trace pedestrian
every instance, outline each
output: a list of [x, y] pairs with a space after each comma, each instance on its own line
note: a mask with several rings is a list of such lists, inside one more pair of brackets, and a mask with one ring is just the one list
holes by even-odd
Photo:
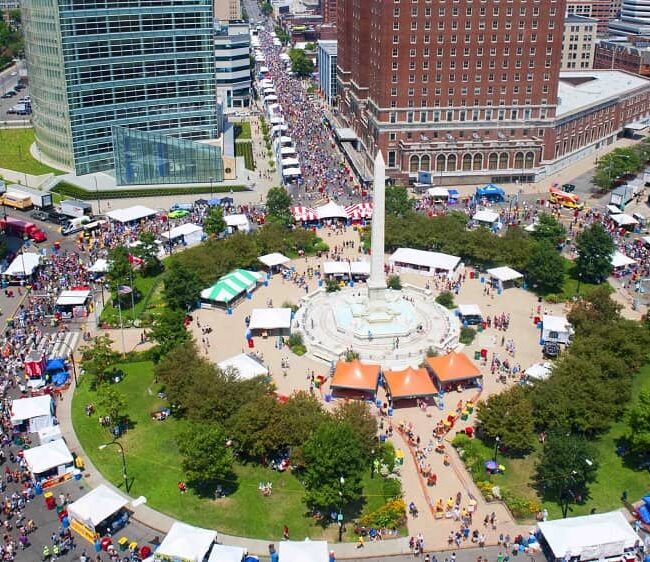
[[45, 561], [49, 560], [51, 556], [49, 546], [45, 545], [42, 550], [42, 560]]
[[284, 525], [283, 528], [283, 539], [285, 540], [289, 540], [289, 529], [287, 525]]
[[356, 547], [358, 549], [364, 548], [365, 544], [364, 545], [364, 540], [362, 535], [361, 534], [358, 538], [357, 544]]

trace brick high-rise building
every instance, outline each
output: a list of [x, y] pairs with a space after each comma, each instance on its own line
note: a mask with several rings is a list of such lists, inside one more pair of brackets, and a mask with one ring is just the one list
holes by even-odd
[[478, 1], [474, 0], [338, 0], [338, 73], [341, 112], [356, 133], [370, 156], [380, 149], [386, 158], [388, 175], [403, 179], [421, 170], [432, 170], [439, 174], [441, 183], [457, 183], [461, 175], [485, 176], [497, 171], [528, 182], [528, 171], [552, 155], [552, 142], [544, 143], [555, 118], [565, 10], [565, 0]]
[[567, 15], [576, 15], [596, 19], [598, 23], [598, 28], [597, 30], [599, 34], [606, 34], [608, 27], [610, 21], [618, 16], [620, 9], [621, 0], [566, 0], [566, 11]]
[[323, 17], [323, 24], [337, 24], [337, 0], [321, 0], [321, 13]]

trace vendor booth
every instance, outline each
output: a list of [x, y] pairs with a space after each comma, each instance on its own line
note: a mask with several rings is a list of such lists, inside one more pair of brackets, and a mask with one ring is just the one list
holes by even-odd
[[230, 232], [250, 232], [251, 226], [249, 221], [246, 215], [242, 214], [233, 214], [231, 215], [226, 215], [223, 217]]
[[432, 380], [428, 372], [425, 368], [420, 368], [416, 369], [409, 367], [400, 371], [384, 371], [383, 376], [386, 386], [386, 390], [393, 402], [404, 399], [425, 398], [429, 398], [434, 396], [438, 393], [438, 389]]
[[472, 220], [480, 225], [485, 226], [489, 228], [493, 228], [497, 226], [500, 221], [500, 217], [498, 213], [494, 211], [483, 209], [484, 210], [479, 210], [472, 216]]
[[427, 368], [438, 382], [441, 389], [450, 390], [475, 386], [479, 385], [481, 381], [482, 375], [477, 366], [463, 352], [451, 352], [450, 354], [434, 357], [426, 357], [425, 364]]
[[127, 208], [111, 210], [105, 214], [110, 220], [124, 224], [138, 222], [142, 220], [156, 215], [157, 211], [142, 205], [136, 205]]
[[627, 256], [621, 252], [617, 250], [612, 254], [611, 261], [612, 267], [614, 271], [614, 275], [623, 275], [637, 263], [635, 260]]
[[104, 484], [100, 484], [82, 497], [69, 505], [67, 509], [70, 521], [71, 529], [90, 542], [94, 542], [98, 538], [105, 535], [112, 535], [124, 527], [128, 522], [130, 513], [125, 508], [130, 500], [124, 497]]
[[449, 197], [449, 190], [445, 188], [439, 187], [432, 187], [427, 190], [427, 195], [433, 199], [437, 201], [446, 202]]
[[573, 331], [571, 324], [568, 322], [567, 318], [563, 316], [547, 315], [543, 315], [542, 320], [542, 342], [553, 342], [568, 345], [570, 341]]
[[238, 269], [222, 277], [212, 286], [202, 291], [200, 295], [202, 302], [207, 304], [220, 306], [229, 305], [245, 294], [250, 294], [262, 280], [262, 274], [256, 272], [240, 269]]
[[373, 399], [376, 393], [379, 380], [380, 369], [379, 365], [364, 364], [357, 360], [352, 361], [339, 361], [336, 365], [334, 373], [330, 385], [333, 394], [343, 397], [350, 397], [368, 399]]
[[573, 517], [537, 523], [541, 534], [540, 542], [547, 555], [548, 560], [557, 561], [570, 559], [582, 562], [611, 559], [617, 561], [636, 560], [635, 546], [642, 542], [621, 511], [615, 511], [584, 516]]
[[488, 184], [484, 186], [476, 188], [475, 197], [479, 199], [483, 199], [494, 202], [500, 202], [505, 201], [506, 195], [504, 190], [498, 186], [494, 184]]
[[523, 274], [507, 266], [503, 266], [495, 268], [489, 269], [488, 268], [487, 273], [490, 277], [491, 285], [499, 290], [503, 290], [509, 286], [514, 286], [515, 281], [523, 278]]
[[47, 360], [43, 352], [37, 349], [33, 349], [25, 356], [24, 363], [24, 371], [27, 379], [37, 379], [43, 377], [46, 371]]
[[317, 208], [316, 211], [319, 220], [327, 220], [340, 219], [347, 220], [348, 216], [344, 207], [332, 201], [322, 206]]
[[40, 445], [43, 445], [62, 438], [61, 428], [60, 425], [53, 425], [51, 426], [43, 427], [37, 431], [38, 436]]
[[474, 304], [458, 304], [458, 315], [460, 322], [464, 325], [479, 325], [483, 323], [482, 313], [478, 305]]
[[366, 261], [362, 261], [358, 261], [350, 262], [350, 274], [354, 280], [363, 280], [367, 279], [370, 275], [370, 263]]
[[248, 327], [252, 335], [260, 335], [264, 337], [270, 335], [275, 336], [290, 335], [292, 318], [292, 310], [289, 308], [267, 308], [263, 309], [253, 309]]
[[636, 225], [638, 225], [638, 221], [633, 217], [627, 214], [621, 213], [610, 215], [610, 219], [620, 228], [628, 229], [629, 230], [633, 230]]
[[179, 522], [174, 522], [169, 531], [153, 555], [154, 561], [168, 562], [172, 561], [191, 562], [202, 562], [216, 541], [217, 535], [216, 531], [196, 527]]
[[316, 541], [306, 540], [304, 541], [283, 541], [279, 543], [278, 556], [279, 554], [279, 562], [329, 562], [328, 542], [324, 541]]
[[259, 257], [258, 260], [266, 267], [272, 272], [279, 270], [281, 267], [285, 267], [292, 260], [280, 253], [271, 253]]
[[327, 261], [322, 264], [322, 272], [326, 278], [338, 278], [349, 279], [351, 274], [350, 269], [350, 264], [346, 261]]
[[83, 318], [87, 316], [91, 303], [91, 294], [90, 290], [82, 289], [74, 290], [62, 290], [56, 302], [56, 309], [60, 314], [62, 319]]
[[246, 551], [243, 547], [218, 544], [214, 544], [210, 553], [208, 560], [208, 562], [242, 562], [246, 555]]
[[318, 216], [315, 209], [309, 207], [299, 206], [295, 206], [290, 208], [290, 210], [295, 221], [300, 222], [312, 222], [318, 220]]
[[88, 269], [89, 273], [93, 274], [97, 277], [105, 274], [108, 270], [108, 260], [101, 258], [95, 261]]
[[400, 272], [414, 271], [426, 275], [431, 276], [441, 273], [446, 273], [449, 277], [455, 271], [459, 264], [461, 258], [459, 257], [437, 252], [432, 252], [409, 248], [398, 248], [389, 258], [389, 264]]
[[203, 228], [193, 223], [186, 223], [173, 228], [168, 232], [161, 233], [161, 236], [167, 245], [171, 241], [172, 244], [180, 244], [189, 247], [196, 245], [202, 242], [205, 237], [205, 234]]
[[41, 484], [42, 488], [50, 488], [67, 480], [71, 477], [74, 470], [74, 459], [63, 439], [59, 439], [37, 447], [25, 449], [23, 453], [26, 464], [34, 479]]
[[13, 426], [24, 426], [24, 430], [30, 433], [34, 433], [43, 428], [52, 426], [54, 423], [54, 403], [50, 394], [40, 396], [16, 399], [11, 402], [11, 422]]
[[362, 220], [367, 220], [372, 218], [373, 212], [373, 203], [369, 202], [360, 203], [346, 206], [345, 210], [348, 217], [353, 223], [358, 222]]
[[251, 379], [260, 376], [266, 376], [269, 372], [267, 368], [256, 359], [248, 355], [242, 353], [219, 362], [217, 365], [223, 371], [232, 371], [241, 379]]
[[32, 252], [21, 252], [13, 260], [1, 275], [7, 277], [10, 282], [13, 279], [21, 279], [25, 277], [30, 277], [39, 266], [41, 259], [40, 254]]
[[552, 364], [548, 362], [544, 362], [542, 363], [536, 363], [527, 368], [524, 372], [525, 376], [530, 380], [545, 380], [550, 376], [552, 369]]

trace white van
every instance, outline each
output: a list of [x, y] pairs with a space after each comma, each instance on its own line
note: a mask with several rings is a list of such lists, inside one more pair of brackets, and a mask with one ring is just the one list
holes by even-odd
[[95, 221], [89, 222], [83, 225], [83, 230], [87, 232], [89, 232], [101, 226], [107, 222], [106, 220], [97, 220]]
[[73, 234], [80, 231], [84, 229], [84, 226], [91, 222], [90, 217], [86, 216], [77, 217], [70, 220], [64, 225], [61, 231], [62, 234], [65, 235]]

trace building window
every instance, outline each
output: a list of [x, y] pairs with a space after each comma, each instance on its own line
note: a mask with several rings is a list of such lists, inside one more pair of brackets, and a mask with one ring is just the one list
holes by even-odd
[[450, 154], [447, 158], [447, 171], [455, 171], [457, 168], [457, 160], [456, 155], [452, 154]]
[[388, 167], [394, 168], [396, 165], [396, 151], [388, 151], [388, 164], [387, 162]]
[[496, 170], [498, 167], [499, 157], [497, 153], [491, 153], [489, 156], [488, 164], [488, 168], [491, 170]]
[[445, 171], [446, 167], [446, 158], [444, 154], [439, 154], [436, 158], [436, 171], [441, 172]]
[[527, 152], [525, 158], [525, 166], [528, 170], [529, 169], [534, 167], [534, 164], [535, 156], [533, 152]]
[[514, 167], [517, 169], [523, 169], [524, 167], [524, 155], [522, 152], [518, 152], [515, 154]]
[[415, 173], [419, 171], [420, 162], [419, 157], [416, 155], [411, 155], [409, 162], [409, 170], [411, 173]]
[[427, 171], [431, 170], [430, 169], [430, 157], [427, 155], [423, 155], [420, 159], [420, 170]]
[[473, 160], [473, 170], [481, 170], [483, 167], [483, 158], [482, 154], [478, 153], [474, 155]]
[[508, 162], [509, 158], [508, 157], [508, 153], [504, 152], [501, 152], [499, 156], [499, 169], [507, 169], [508, 167]]

